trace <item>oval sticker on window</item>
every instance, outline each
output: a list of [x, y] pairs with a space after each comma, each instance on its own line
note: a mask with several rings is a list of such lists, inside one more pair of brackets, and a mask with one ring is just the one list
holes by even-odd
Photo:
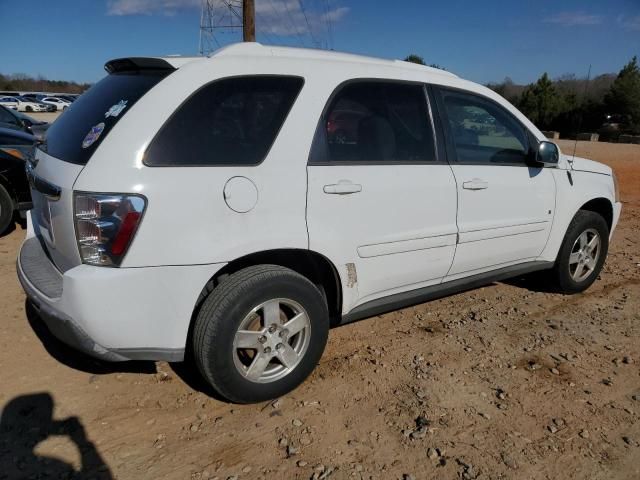
[[85, 137], [82, 143], [82, 148], [87, 148], [98, 140], [106, 125], [102, 122], [90, 128], [91, 129]]

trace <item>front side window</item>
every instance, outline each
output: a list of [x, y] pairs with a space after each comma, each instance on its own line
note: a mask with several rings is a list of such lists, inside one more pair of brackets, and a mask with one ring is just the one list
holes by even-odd
[[149, 166], [200, 166], [223, 165], [256, 165], [262, 162], [268, 153], [303, 85], [303, 79], [298, 77], [270, 76], [253, 76], [228, 78], [212, 82], [199, 90], [183, 103], [164, 125], [151, 143], [145, 155], [144, 163]]
[[433, 135], [423, 85], [394, 82], [366, 81], [351, 82], [340, 89], [331, 101], [319, 125], [310, 162], [351, 163], [383, 163], [394, 162], [405, 163], [428, 162], [435, 160]]
[[464, 163], [489, 163], [526, 164], [529, 154], [529, 143], [526, 131], [523, 126], [504, 109], [490, 100], [475, 95], [445, 90], [442, 94], [451, 139], [454, 145], [457, 161]]

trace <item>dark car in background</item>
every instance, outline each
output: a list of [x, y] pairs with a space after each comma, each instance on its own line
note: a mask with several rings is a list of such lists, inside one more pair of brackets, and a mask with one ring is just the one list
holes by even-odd
[[34, 135], [39, 140], [43, 140], [44, 135], [50, 124], [47, 122], [37, 120], [23, 113], [9, 109], [0, 105], [0, 128], [6, 128], [25, 132]]
[[16, 213], [22, 215], [32, 207], [29, 185], [25, 170], [25, 163], [36, 141], [33, 135], [13, 129], [0, 128], [0, 235], [4, 234], [13, 226]]

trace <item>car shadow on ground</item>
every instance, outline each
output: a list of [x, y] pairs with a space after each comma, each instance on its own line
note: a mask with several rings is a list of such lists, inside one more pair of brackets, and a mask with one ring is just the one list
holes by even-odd
[[[46, 478], [84, 479], [89, 478], [108, 480], [113, 478], [110, 470], [92, 442], [88, 438], [83, 425], [77, 417], [70, 417], [60, 420], [53, 420], [54, 400], [49, 393], [43, 392], [17, 396], [3, 406], [0, 415], [0, 479]], [[66, 437], [77, 446], [80, 457], [80, 469], [78, 470], [72, 465], [57, 458], [35, 453], [38, 444], [52, 437]]]
[[548, 272], [543, 271], [541, 272], [536, 272], [525, 275], [519, 276], [504, 280], [501, 283], [521, 288], [538, 293], [558, 293], [557, 288], [548, 281]]
[[52, 335], [40, 317], [37, 311], [30, 301], [26, 299], [25, 304], [25, 311], [27, 319], [34, 332], [49, 354], [59, 362], [73, 369], [96, 375], [102, 374], [121, 373], [140, 373], [155, 374], [157, 371], [155, 362], [149, 361], [114, 362], [104, 362], [89, 356], [70, 347], [65, 344]]
[[[96, 375], [118, 373], [129, 373], [152, 374], [158, 373], [156, 363], [152, 361], [106, 362], [98, 360], [68, 346], [52, 335], [29, 300], [25, 300], [25, 310], [27, 319], [32, 329], [47, 351], [56, 361], [76, 370]], [[169, 364], [175, 375], [179, 378], [190, 388], [220, 401], [228, 403], [228, 401], [222, 397], [205, 382], [192, 359], [191, 355], [187, 352], [184, 362]], [[1, 475], [0, 480], [4, 480]]]

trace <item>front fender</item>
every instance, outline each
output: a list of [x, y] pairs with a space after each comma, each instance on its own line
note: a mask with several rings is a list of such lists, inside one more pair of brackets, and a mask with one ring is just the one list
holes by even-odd
[[590, 201], [602, 198], [610, 202], [612, 210], [612, 220], [610, 237], [615, 228], [620, 214], [621, 205], [615, 201], [615, 194], [613, 180], [610, 175], [590, 172], [562, 170], [554, 170], [557, 187], [555, 214], [550, 236], [539, 260], [550, 261], [555, 261], [569, 225], [577, 212]]

